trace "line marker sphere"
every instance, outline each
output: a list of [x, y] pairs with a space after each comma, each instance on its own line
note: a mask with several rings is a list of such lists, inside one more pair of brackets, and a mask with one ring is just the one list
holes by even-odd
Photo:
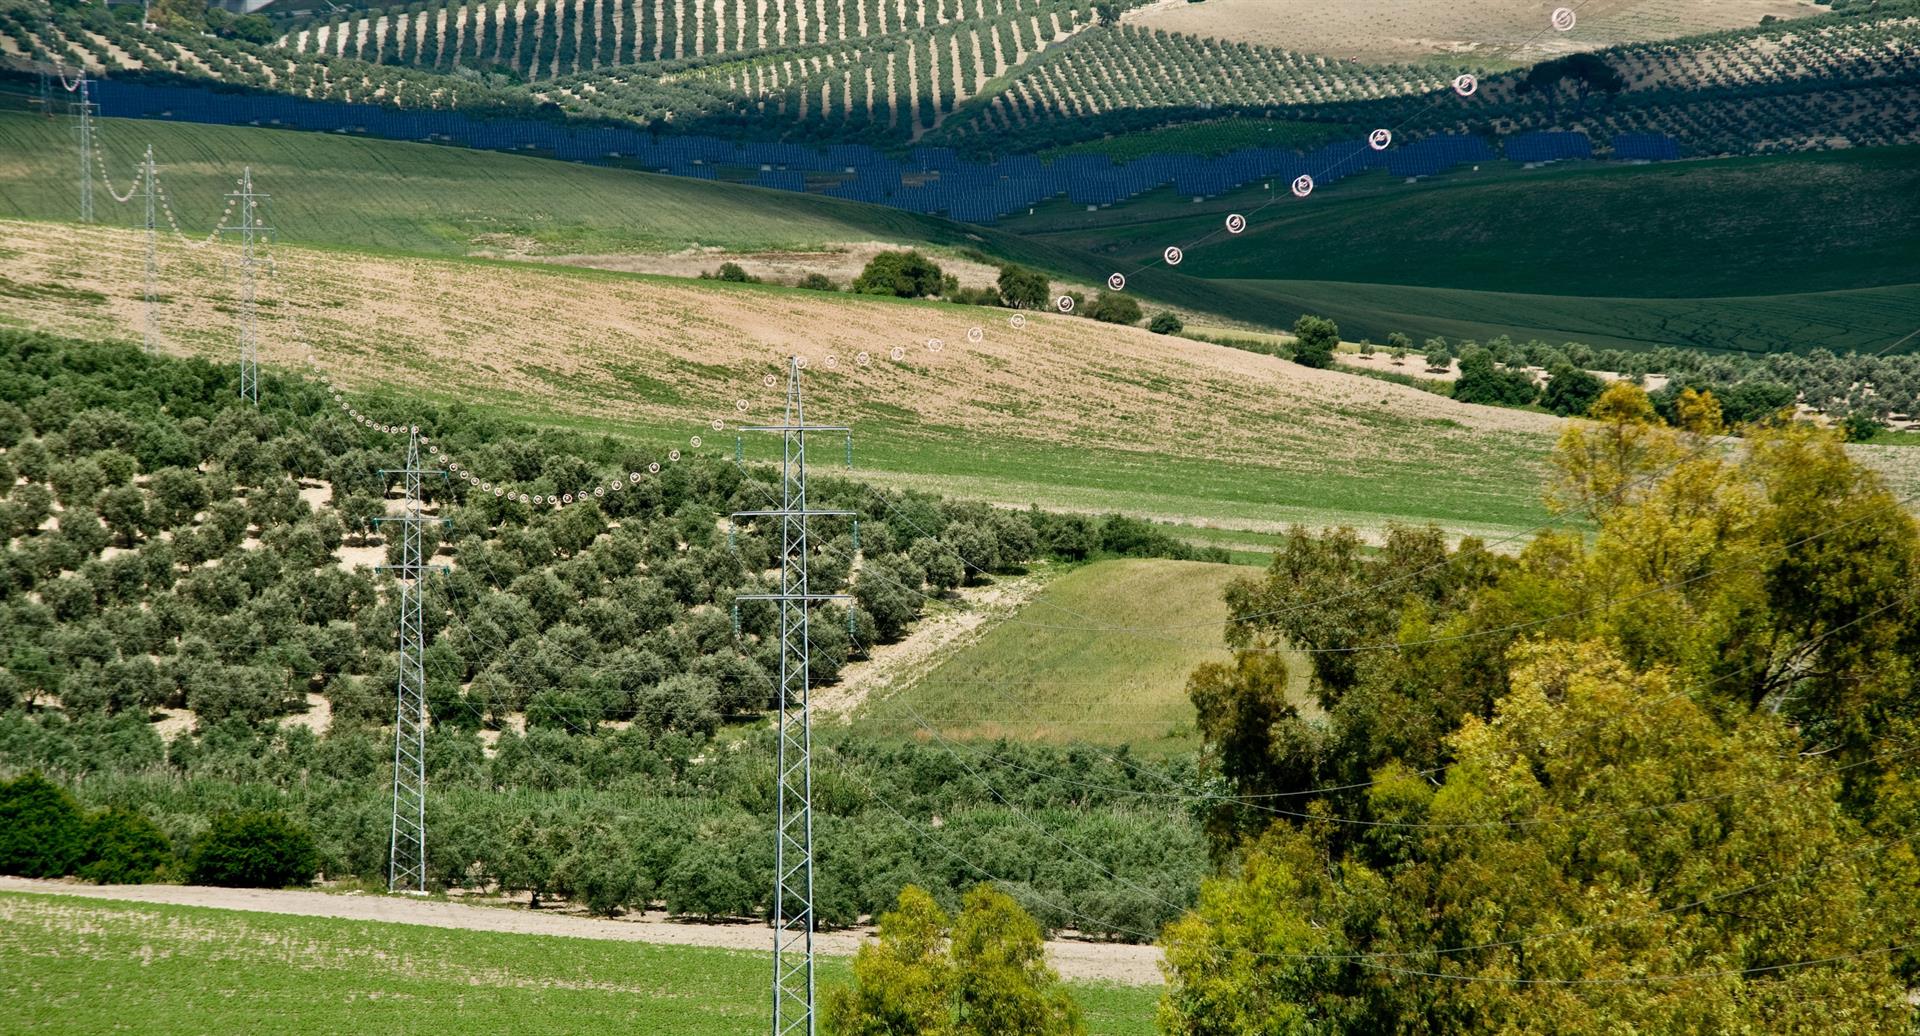
[[905, 355], [905, 351], [904, 347], [894, 346], [890, 352], [891, 359], [898, 361], [903, 360]]
[[871, 364], [871, 357], [869, 353], [865, 351], [860, 351], [855, 357], [857, 365], [865, 367]]
[[738, 412], [745, 413], [749, 407], [748, 401], [744, 399], [741, 399], [736, 401], [735, 407]]
[[825, 358], [825, 365], [830, 369], [837, 368], [838, 362], [837, 356], [831, 354]]
[[649, 464], [648, 469], [649, 473], [658, 474], [662, 466], [656, 461]]
[[799, 356], [795, 358], [795, 366], [799, 369], [807, 369], [810, 365], [810, 360], [804, 356]]
[[938, 338], [929, 338], [926, 343], [926, 348], [932, 352], [940, 352], [944, 347], [944, 342]]
[[763, 378], [763, 384], [769, 389], [776, 387], [777, 383], [776, 376], [769, 374]]
[[717, 418], [711, 421], [711, 429], [717, 432], [724, 430], [724, 421]]
[[1107, 284], [1110, 290], [1118, 292], [1124, 291], [1127, 281], [1123, 273], [1115, 272], [1108, 277]]
[[1453, 81], [1453, 87], [1456, 93], [1463, 97], [1470, 97], [1476, 93], [1479, 85], [1476, 77], [1471, 74], [1462, 74]]
[[977, 344], [981, 343], [984, 338], [984, 330], [977, 326], [968, 329], [967, 338], [970, 343]]
[[642, 479], [642, 474], [638, 471], [632, 471], [629, 476], [629, 480], [634, 483], [638, 483]]
[[671, 449], [668, 455], [670, 461], [676, 462], [680, 460], [681, 454], [678, 449]]
[[1244, 215], [1236, 213], [1228, 216], [1225, 221], [1225, 228], [1231, 234], [1237, 235], [1244, 232], [1247, 226], [1247, 220]]
[[1166, 264], [1177, 266], [1183, 261], [1184, 255], [1183, 250], [1176, 246], [1169, 246], [1163, 254]]
[[1370, 134], [1368, 140], [1370, 146], [1373, 150], [1382, 151], [1391, 146], [1393, 135], [1390, 129], [1382, 128], [1374, 130]]
[[1016, 329], [1023, 329], [1026, 325], [1026, 318], [1022, 314], [1017, 314], [1009, 318], [1009, 325]]
[[1577, 15], [1574, 9], [1564, 7], [1556, 9], [1552, 14], [1551, 19], [1552, 28], [1561, 32], [1569, 32], [1577, 25]]
[[1062, 295], [1056, 301], [1056, 306], [1061, 313], [1068, 314], [1072, 313], [1075, 307], [1075, 300], [1069, 295]]
[[701, 436], [696, 435], [691, 437], [690, 442], [690, 447], [697, 449], [701, 447], [703, 441]]
[[1291, 186], [1292, 193], [1298, 198], [1306, 198], [1314, 191], [1315, 183], [1311, 176], [1303, 174], [1295, 179]]

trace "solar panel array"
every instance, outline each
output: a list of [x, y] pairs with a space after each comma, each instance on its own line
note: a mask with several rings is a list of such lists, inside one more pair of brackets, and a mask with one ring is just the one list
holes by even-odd
[[[1185, 154], [1154, 155], [1118, 164], [1105, 155], [1066, 155], [1047, 163], [1033, 156], [1013, 156], [986, 163], [967, 160], [949, 148], [921, 147], [901, 161], [863, 145], [808, 146], [784, 143], [757, 143], [694, 135], [656, 136], [636, 127], [575, 125], [552, 121], [478, 119], [456, 111], [407, 111], [372, 105], [313, 101], [281, 95], [248, 95], [107, 80], [95, 84], [101, 115], [354, 133], [389, 139], [453, 143], [486, 150], [530, 150], [573, 162], [632, 165], [670, 175], [744, 183], [777, 190], [808, 191], [974, 223], [988, 223], [1061, 195], [1078, 206], [1111, 206], [1168, 186], [1181, 196], [1212, 197], [1261, 182], [1291, 181], [1304, 174], [1321, 186], [1380, 168], [1397, 177], [1432, 176], [1461, 165], [1500, 158], [1489, 142], [1473, 135], [1434, 135], [1377, 152], [1361, 140], [1333, 143], [1309, 153], [1255, 147], [1216, 157]], [[1529, 162], [1592, 157], [1592, 143], [1581, 133], [1528, 133], [1505, 141], [1506, 157]], [[1678, 159], [1680, 146], [1670, 138], [1636, 133], [1615, 138], [1615, 155], [1635, 159]]]

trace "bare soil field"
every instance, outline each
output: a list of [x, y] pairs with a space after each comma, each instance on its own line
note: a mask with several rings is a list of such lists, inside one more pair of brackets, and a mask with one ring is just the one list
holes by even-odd
[[[1516, 0], [1205, 0], [1160, 0], [1127, 13], [1122, 21], [1153, 28], [1371, 62], [1393, 62], [1443, 58], [1462, 62], [1527, 63], [1575, 51], [1757, 25], [1765, 15], [1791, 19], [1823, 10], [1802, 0]], [[1552, 32], [1548, 20], [1557, 7], [1576, 8], [1577, 24], [1571, 32]]]
[[[0, 876], [0, 890], [57, 894], [87, 898], [206, 907], [301, 916], [409, 924], [456, 929], [557, 936], [755, 951], [770, 948], [770, 929], [756, 923], [712, 924], [669, 922], [654, 913], [638, 918], [606, 919], [570, 914], [555, 910], [530, 911], [490, 897], [491, 906], [432, 899], [308, 890], [231, 889], [172, 885], [92, 885], [81, 883]], [[1058, 939], [1047, 943], [1048, 959], [1064, 978], [1141, 986], [1161, 983], [1158, 947]], [[815, 950], [829, 956], [852, 956], [871, 929], [816, 934]]]

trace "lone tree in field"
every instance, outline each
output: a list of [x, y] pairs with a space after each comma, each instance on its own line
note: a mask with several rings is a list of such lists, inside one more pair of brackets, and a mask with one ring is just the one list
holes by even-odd
[[960, 917], [950, 920], [927, 892], [910, 884], [901, 890], [897, 909], [880, 915], [878, 941], [862, 946], [854, 962], [854, 986], [831, 989], [826, 999], [826, 1032], [834, 1036], [891, 1036], [910, 1033], [920, 1036], [1078, 1036], [1086, 1031], [1079, 1009], [1045, 961], [1041, 927], [1008, 896], [982, 883], [966, 895]]
[[1179, 334], [1184, 328], [1184, 324], [1179, 316], [1169, 311], [1164, 311], [1155, 315], [1149, 323], [1149, 330], [1156, 334], [1167, 335]]
[[1426, 351], [1425, 358], [1427, 369], [1435, 371], [1444, 371], [1450, 369], [1454, 359], [1454, 355], [1447, 341], [1441, 336], [1427, 340], [1425, 345]]
[[855, 294], [886, 295], [903, 298], [922, 298], [940, 294], [944, 286], [943, 272], [939, 266], [916, 250], [882, 252], [869, 262], [861, 274], [852, 284]]
[[1292, 330], [1295, 338], [1294, 359], [1299, 364], [1318, 369], [1324, 369], [1332, 366], [1334, 352], [1339, 342], [1339, 330], [1334, 322], [1326, 318], [1304, 314], [1296, 322]]
[[1010, 264], [1000, 268], [997, 283], [997, 288], [1001, 303], [1009, 309], [1038, 309], [1047, 305], [1051, 289], [1047, 277], [1041, 272], [1014, 264]]

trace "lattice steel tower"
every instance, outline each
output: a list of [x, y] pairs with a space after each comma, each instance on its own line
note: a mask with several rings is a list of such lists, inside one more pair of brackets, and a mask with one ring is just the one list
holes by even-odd
[[156, 304], [157, 294], [156, 172], [152, 146], [147, 145], [143, 169], [146, 243], [143, 345], [145, 353], [154, 354], [157, 350]]
[[847, 427], [807, 425], [804, 420], [801, 386], [802, 364], [798, 357], [790, 359], [785, 424], [741, 429], [780, 434], [784, 440], [782, 508], [735, 513], [734, 519], [778, 518], [782, 529], [780, 593], [742, 596], [737, 599], [778, 602], [781, 649], [778, 710], [777, 793], [773, 968], [773, 1036], [815, 1033], [813, 839], [811, 793], [811, 732], [809, 690], [810, 606], [823, 601], [850, 600], [845, 594], [812, 594], [807, 577], [811, 549], [808, 522], [811, 517], [854, 515], [849, 511], [809, 509], [807, 502], [806, 435], [812, 433], [851, 434]]
[[395, 572], [398, 579], [398, 629], [399, 673], [397, 680], [394, 765], [388, 891], [424, 893], [426, 872], [425, 807], [426, 791], [425, 738], [428, 720], [424, 666], [423, 582], [428, 571], [425, 528], [444, 521], [423, 516], [422, 475], [435, 474], [446, 477], [445, 470], [422, 470], [419, 461], [419, 428], [413, 427], [409, 431], [406, 466], [398, 471], [381, 470], [382, 478], [398, 475], [403, 479], [406, 497], [401, 516], [375, 520], [400, 527], [401, 551], [400, 564], [381, 567]]
[[272, 233], [260, 209], [260, 203], [270, 199], [270, 195], [258, 194], [252, 190], [250, 166], [244, 168], [238, 191], [229, 193], [228, 197], [239, 213], [239, 227], [221, 226], [220, 231], [240, 234], [241, 256], [236, 263], [241, 282], [239, 315], [240, 397], [258, 405], [259, 377], [256, 327], [255, 270], [265, 262], [255, 255], [257, 235]]
[[79, 143], [80, 201], [80, 218], [83, 223], [94, 222], [93, 183], [94, 148], [92, 114], [94, 106], [90, 99], [90, 84], [83, 69], [79, 74], [76, 89], [78, 96], [75, 106], [78, 116], [76, 131]]

